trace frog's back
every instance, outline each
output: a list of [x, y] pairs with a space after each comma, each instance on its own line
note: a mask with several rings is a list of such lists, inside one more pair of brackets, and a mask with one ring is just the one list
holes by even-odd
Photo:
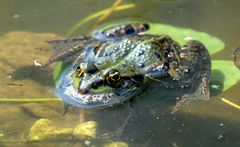
[[134, 36], [130, 36], [115, 40], [111, 40], [104, 43], [95, 50], [95, 59], [96, 65], [99, 69], [110, 68], [111, 65], [117, 69], [119, 69], [124, 76], [124, 73], [128, 74], [134, 74], [138, 73], [144, 75], [150, 67], [151, 69], [153, 65], [164, 66], [167, 57], [166, 50], [160, 49], [160, 45], [158, 43], [160, 37], [161, 39], [161, 35], [132, 35]]

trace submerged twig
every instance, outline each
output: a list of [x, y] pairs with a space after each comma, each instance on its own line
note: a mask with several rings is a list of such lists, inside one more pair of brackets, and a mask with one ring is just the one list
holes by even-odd
[[116, 0], [116, 2], [108, 9], [109, 10], [105, 12], [95, 23], [91, 28], [90, 31], [94, 29], [106, 19], [116, 8], [122, 1], [123, 0]]
[[0, 102], [52, 102], [50, 101], [54, 102], [58, 101], [58, 102], [62, 100], [58, 98], [41, 98], [43, 99], [39, 98], [0, 98]]
[[79, 123], [84, 123], [85, 121], [85, 110], [84, 109], [80, 109], [79, 114]]
[[[106, 9], [105, 9], [101, 11], [95, 13], [81, 20], [72, 27], [66, 34], [66, 36], [68, 36], [75, 32], [75, 31], [85, 23], [104, 14], [110, 10], [110, 8]], [[129, 4], [127, 4], [116, 7], [113, 11], [118, 11], [128, 9], [135, 7], [135, 4], [131, 3]]]
[[13, 83], [7, 83], [7, 85], [14, 86], [23, 86], [23, 84]]
[[226, 103], [235, 108], [240, 109], [240, 105], [238, 105], [224, 98], [220, 98], [222, 101]]

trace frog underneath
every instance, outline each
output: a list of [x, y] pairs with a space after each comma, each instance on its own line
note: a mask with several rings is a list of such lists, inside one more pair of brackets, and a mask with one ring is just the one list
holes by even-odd
[[93, 108], [105, 106], [111, 106], [115, 104], [119, 104], [131, 99], [136, 96], [143, 93], [149, 86], [155, 84], [161, 87], [175, 89], [176, 93], [178, 89], [185, 89], [187, 91], [177, 105], [186, 100], [205, 99], [209, 99], [209, 91], [208, 87], [211, 65], [210, 58], [207, 50], [201, 42], [193, 40], [189, 41], [182, 47], [176, 42], [166, 35], [157, 35], [143, 34], [142, 32], [149, 29], [150, 26], [146, 23], [134, 23], [114, 27], [103, 31], [97, 32], [92, 35], [63, 40], [48, 41], [54, 48], [54, 54], [45, 65], [48, 65], [56, 61], [62, 61], [68, 65], [62, 72], [56, 83], [56, 94], [61, 97], [65, 104], [85, 108]]

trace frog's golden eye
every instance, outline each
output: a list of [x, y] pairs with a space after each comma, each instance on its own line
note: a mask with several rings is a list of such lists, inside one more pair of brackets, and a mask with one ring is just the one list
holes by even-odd
[[78, 65], [80, 66], [77, 66], [75, 73], [75, 77], [80, 78], [82, 75], [84, 71], [84, 69], [82, 65]]
[[109, 71], [106, 77], [106, 80], [109, 86], [110, 85], [111, 87], [115, 87], [116, 88], [120, 86], [121, 84], [121, 76], [119, 71], [115, 70], [110, 70], [112, 71]]
[[120, 80], [121, 78], [120, 73], [118, 71], [114, 73], [109, 75], [109, 79], [110, 77], [112, 81], [116, 81], [115, 82]]

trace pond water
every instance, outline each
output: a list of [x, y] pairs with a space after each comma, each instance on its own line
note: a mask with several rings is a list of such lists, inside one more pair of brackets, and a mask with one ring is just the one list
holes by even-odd
[[[104, 0], [74, 0], [70, 1], [62, 0], [43, 0], [39, 1], [29, 0], [0, 0], [0, 7], [0, 108], [0, 146], [97, 146], [102, 146], [117, 141], [125, 142], [128, 146], [139, 147], [146, 147], [171, 146], [176, 147], [209, 146], [240, 146], [240, 109], [223, 102], [220, 98], [224, 98], [240, 105], [240, 97], [239, 92], [240, 86], [239, 82], [226, 91], [212, 95], [209, 101], [203, 101], [195, 102], [174, 114], [169, 113], [168, 104], [163, 100], [158, 98], [157, 90], [151, 92], [147, 92], [140, 96], [135, 98], [131, 106], [127, 104], [104, 109], [92, 110], [86, 110], [74, 108], [70, 108], [67, 113], [63, 115], [64, 108], [62, 102], [57, 99], [53, 93], [54, 85], [53, 76], [54, 64], [46, 68], [38, 68], [33, 65], [33, 60], [37, 57], [42, 61], [46, 61], [51, 53], [51, 47], [44, 42], [48, 40], [63, 38], [73, 25], [79, 21], [94, 13], [110, 7], [116, 1]], [[102, 23], [127, 19], [166, 24], [174, 26], [192, 29], [210, 34], [222, 40], [225, 44], [225, 48], [221, 51], [210, 56], [212, 60], [233, 60], [232, 53], [234, 49], [240, 46], [239, 37], [240, 39], [240, 1], [236, 0], [227, 1], [220, 0], [126, 0], [121, 3], [126, 4], [133, 3], [136, 7], [128, 9], [114, 12], [106, 18]], [[60, 128], [73, 128], [79, 123], [90, 121], [95, 121], [97, 125], [96, 139], [85, 139], [79, 140], [71, 138], [34, 142], [27, 141], [29, 131], [34, 122], [41, 118], [46, 118], [52, 121]], [[80, 27], [70, 37], [87, 34], [97, 19], [93, 19]], [[48, 99], [44, 103], [40, 99]]]

